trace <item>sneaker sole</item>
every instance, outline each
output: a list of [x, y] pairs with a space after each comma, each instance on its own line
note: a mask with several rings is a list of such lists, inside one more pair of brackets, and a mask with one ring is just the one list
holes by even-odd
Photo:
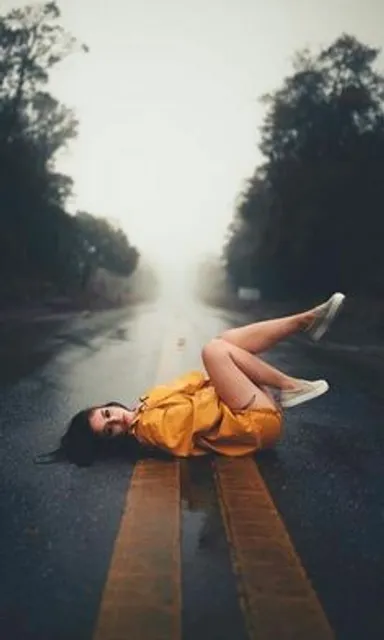
[[331, 324], [340, 312], [342, 307], [345, 300], [345, 295], [341, 293], [335, 293], [331, 298], [331, 302], [330, 307], [325, 317], [322, 322], [317, 329], [312, 332], [312, 339], [317, 342], [326, 332], [329, 328]]
[[324, 394], [329, 390], [329, 385], [324, 379], [318, 386], [305, 393], [296, 396], [281, 403], [282, 407], [289, 408], [311, 400]]

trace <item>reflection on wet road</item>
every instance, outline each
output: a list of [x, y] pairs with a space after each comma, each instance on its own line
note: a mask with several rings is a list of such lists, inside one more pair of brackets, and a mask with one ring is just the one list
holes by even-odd
[[[9, 640], [87, 640], [93, 637], [117, 539], [129, 502], [134, 462], [120, 458], [104, 460], [88, 470], [61, 464], [38, 468], [31, 463], [34, 454], [54, 448], [72, 414], [86, 405], [116, 399], [129, 404], [155, 382], [160, 361], [165, 363], [170, 377], [188, 369], [201, 368], [199, 348], [211, 337], [242, 320], [241, 315], [207, 309], [185, 299], [174, 306], [144, 305], [131, 311], [95, 315], [43, 324], [1, 329], [2, 353], [15, 358], [6, 369], [3, 358], [0, 395], [1, 411], [0, 519], [1, 529], [0, 639]], [[316, 401], [286, 413], [284, 438], [274, 451], [258, 455], [255, 460], [338, 639], [384, 638], [383, 528], [384, 502], [382, 489], [383, 443], [382, 406], [361, 387], [356, 376], [341, 364], [303, 350], [292, 341], [278, 346], [266, 358], [297, 377], [328, 378], [332, 391]], [[180, 577], [181, 601], [180, 622], [181, 638], [241, 640], [250, 634], [241, 591], [233, 567], [233, 550], [229, 544], [215, 482], [211, 458], [178, 462], [180, 489]]]
[[244, 620], [240, 605], [224, 526], [221, 518], [220, 507], [212, 473], [212, 461], [208, 459], [197, 459], [196, 461], [182, 460], [181, 465], [182, 535], [181, 546], [182, 550], [183, 636], [186, 640], [207, 637], [207, 629], [210, 629], [210, 637], [214, 640], [225, 638], [235, 638], [242, 640], [247, 638]]

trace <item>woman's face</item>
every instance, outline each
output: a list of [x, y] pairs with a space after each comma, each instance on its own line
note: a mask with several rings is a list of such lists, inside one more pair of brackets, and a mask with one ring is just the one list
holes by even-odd
[[130, 433], [130, 427], [133, 420], [134, 412], [116, 405], [108, 406], [97, 407], [92, 413], [89, 419], [89, 423], [92, 430], [96, 433], [103, 436], [112, 437]]

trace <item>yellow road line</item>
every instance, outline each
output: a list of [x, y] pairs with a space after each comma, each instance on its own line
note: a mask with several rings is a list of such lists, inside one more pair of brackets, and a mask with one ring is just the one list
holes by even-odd
[[[103, 594], [93, 640], [169, 640], [181, 640], [181, 577], [180, 540], [180, 475], [179, 464], [176, 460], [168, 462], [148, 459], [139, 461], [134, 470], [119, 531], [115, 543], [108, 575]], [[175, 372], [177, 352], [175, 348], [178, 335], [174, 328], [164, 340], [157, 369], [156, 383], [169, 379]]]
[[250, 638], [254, 640], [331, 640], [334, 635], [323, 610], [294, 549], [288, 534], [254, 461], [250, 458], [240, 459], [218, 459], [215, 464], [215, 476], [224, 523], [231, 549], [232, 563], [238, 579], [240, 600], [245, 616]]
[[116, 541], [108, 577], [102, 599], [94, 640], [177, 640], [181, 637], [180, 622], [180, 546], [179, 465], [153, 460], [145, 460], [138, 463], [135, 468], [125, 510]]

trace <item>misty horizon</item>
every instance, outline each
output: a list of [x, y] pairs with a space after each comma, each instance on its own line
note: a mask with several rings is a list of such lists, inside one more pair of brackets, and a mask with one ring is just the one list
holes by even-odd
[[[158, 265], [190, 265], [206, 253], [220, 254], [227, 228], [233, 217], [237, 198], [262, 158], [257, 146], [264, 111], [258, 97], [279, 87], [285, 76], [291, 72], [294, 53], [307, 46], [315, 52], [345, 31], [368, 43], [380, 47], [383, 41], [382, 26], [384, 6], [373, 0], [361, 5], [355, 1], [312, 3], [276, 0], [268, 3], [244, 1], [225, 4], [216, 0], [207, 6], [199, 0], [188, 6], [169, 0], [159, 3], [149, 0], [137, 4], [111, 0], [107, 9], [97, 8], [91, 0], [61, 0], [62, 24], [91, 49], [89, 54], [73, 54], [53, 70], [48, 89], [66, 105], [73, 108], [80, 121], [79, 135], [57, 159], [57, 169], [74, 178], [74, 196], [68, 203], [68, 211], [84, 210], [116, 221], [144, 256]], [[3, 13], [25, 2], [2, 0]]]

